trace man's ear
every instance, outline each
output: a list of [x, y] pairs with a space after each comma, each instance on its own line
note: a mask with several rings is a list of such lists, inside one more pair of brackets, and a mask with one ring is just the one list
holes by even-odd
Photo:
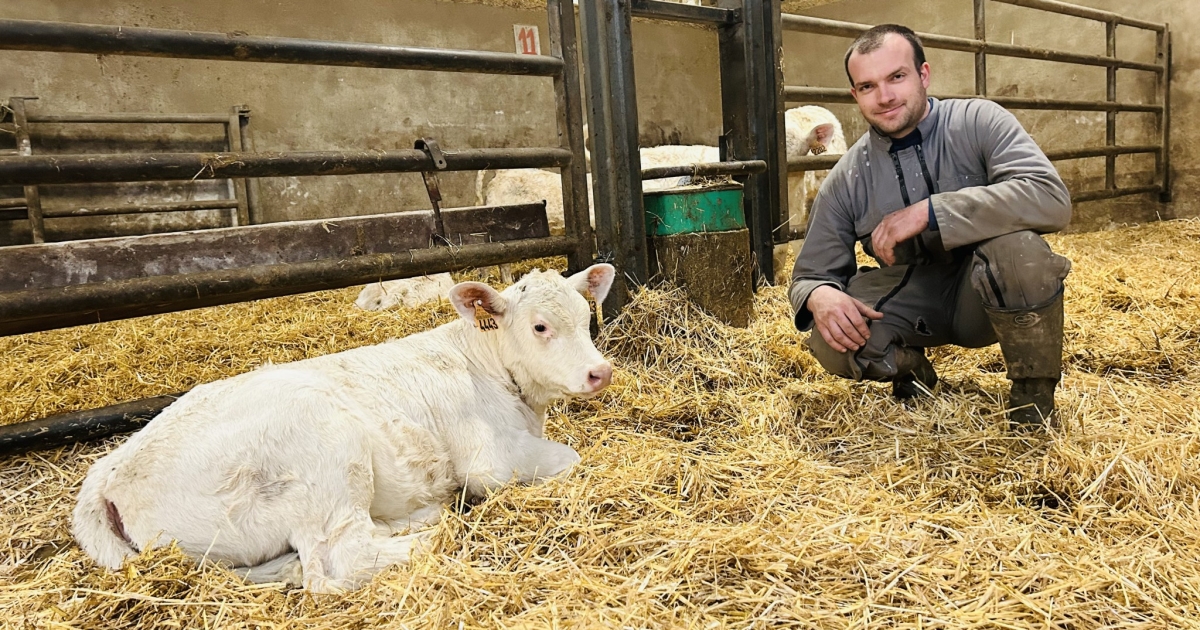
[[592, 266], [569, 277], [567, 279], [577, 290], [586, 297], [590, 297], [599, 302], [603, 302], [612, 286], [615, 276], [615, 269], [611, 264], [601, 263]]
[[484, 283], [476, 282], [461, 282], [450, 289], [448, 296], [451, 303], [462, 318], [472, 323], [476, 321], [477, 306], [491, 316], [498, 319], [502, 317], [507, 307], [506, 301], [499, 292]]

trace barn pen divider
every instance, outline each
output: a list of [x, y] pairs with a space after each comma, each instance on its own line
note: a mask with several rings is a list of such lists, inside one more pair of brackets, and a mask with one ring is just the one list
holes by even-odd
[[[1072, 201], [1077, 203], [1133, 195], [1155, 193], [1161, 202], [1171, 202], [1171, 181], [1169, 156], [1171, 37], [1169, 25], [1133, 19], [1114, 13], [1052, 0], [989, 0], [994, 2], [1097, 21], [1106, 24], [1106, 56], [1089, 55], [1025, 46], [990, 42], [986, 40], [986, 0], [972, 0], [974, 20], [974, 39], [918, 32], [926, 48], [974, 53], [974, 96], [991, 100], [1009, 109], [1106, 112], [1106, 143], [1102, 146], [1045, 151], [1051, 161], [1105, 157], [1105, 188], [1096, 190], [1072, 191]], [[987, 59], [989, 55], [1040, 60], [1106, 68], [1106, 101], [1097, 101], [989, 96], [987, 86]], [[1118, 146], [1116, 142], [1116, 115], [1120, 112], [1147, 112], [1156, 114], [1157, 140], [1155, 144]], [[1116, 30], [1118, 26], [1154, 31], [1156, 39], [1155, 64], [1119, 59], [1116, 54]], [[872, 26], [784, 13], [782, 20], [783, 30], [854, 38]], [[1116, 185], [1116, 156], [1131, 154], [1155, 154], [1155, 184], [1122, 188]], [[1122, 103], [1117, 101], [1117, 73], [1119, 69], [1154, 73], [1156, 77], [1156, 103]], [[846, 87], [832, 88], [784, 86], [785, 100], [789, 102], [824, 103], [854, 103]], [[787, 172], [829, 169], [836, 163], [839, 156], [807, 156], [787, 162]], [[782, 229], [775, 232], [778, 243], [801, 238], [804, 234]], [[783, 211], [775, 218], [780, 226], [788, 226], [788, 215]], [[939, 98], [956, 98], [952, 95], [934, 95]]]
[[[547, 57], [115, 27], [0, 20], [0, 49], [26, 50], [553, 76], [562, 148], [446, 151], [446, 170], [561, 167], [567, 235], [452, 247], [416, 248], [410, 245], [384, 252], [336, 251], [333, 243], [323, 243], [331, 257], [320, 262], [245, 263], [239, 268], [71, 286], [0, 288], [0, 335], [82, 323], [66, 321], [83, 313], [97, 321], [322, 289], [539, 256], [567, 254], [572, 271], [598, 260], [615, 263], [620, 273], [604, 309], [611, 313], [624, 306], [633, 288], [650, 280], [641, 180], [682, 175], [731, 175], [742, 184], [756, 283], [773, 282], [773, 245], [802, 236], [779, 228], [788, 224], [787, 173], [831, 168], [837, 156], [815, 156], [786, 161], [783, 115], [786, 102], [853, 103], [846, 88], [786, 87], [782, 77], [782, 33], [786, 30], [854, 38], [870, 26], [781, 13], [780, 0], [717, 0], [717, 6], [695, 6], [657, 0], [579, 0], [587, 86], [595, 197], [595, 248], [589, 226], [574, 11], [570, 3], [548, 0], [553, 55]], [[1046, 152], [1051, 160], [1106, 158], [1105, 188], [1072, 193], [1075, 203], [1152, 192], [1164, 203], [1172, 197], [1169, 153], [1171, 34], [1168, 26], [1051, 0], [990, 0], [1106, 23], [1107, 55], [1095, 56], [985, 41], [985, 0], [974, 0], [974, 39], [922, 33], [926, 46], [975, 54], [975, 94], [1013, 109], [1106, 112], [1106, 145]], [[631, 16], [710, 25], [718, 32], [724, 133], [718, 141], [721, 163], [641, 170], [631, 34]], [[0, 157], [0, 185], [109, 181], [433, 171], [437, 168], [428, 152], [414, 151], [177, 154], [153, 156], [54, 156]], [[990, 55], [1106, 67], [1107, 87], [1105, 101], [999, 97], [987, 94], [986, 59]], [[0, 454], [98, 436], [139, 426], [165, 405], [162, 397], [0, 428]], [[1117, 112], [1154, 112], [1159, 142], [1145, 145], [1117, 146], [1115, 127]], [[1156, 62], [1152, 65], [1116, 57], [1116, 27], [1147, 29], [1156, 33]], [[1155, 72], [1156, 103], [1141, 104], [1116, 101], [1116, 70]], [[1155, 184], [1118, 188], [1115, 169], [1117, 155], [1155, 154]], [[304, 240], [305, 221], [284, 225], [284, 237]], [[432, 230], [411, 217], [409, 229], [423, 234]], [[372, 225], [398, 215], [356, 218]], [[20, 206], [11, 199], [0, 199], [0, 209]], [[203, 295], [184, 297], [184, 285]], [[211, 231], [262, 229], [256, 225]], [[24, 246], [50, 249], [63, 243]]]
[[[651, 278], [641, 180], [682, 175], [730, 175], [743, 186], [743, 204], [751, 239], [755, 281], [772, 277], [772, 247], [770, 236], [776, 207], [785, 199], [786, 187], [783, 160], [781, 96], [782, 73], [776, 62], [776, 42], [780, 41], [778, 0], [718, 0], [717, 6], [696, 6], [658, 0], [580, 0], [580, 17], [587, 87], [598, 258], [615, 263], [621, 274], [604, 308], [612, 314], [624, 306], [632, 288], [645, 283]], [[723, 135], [718, 143], [720, 163], [644, 170], [639, 167], [638, 124], [631, 29], [632, 16], [713, 26], [719, 42]]]
[[[200, 231], [0, 247], [0, 334], [8, 335], [359, 284], [563, 254], [573, 272], [593, 263], [594, 245], [589, 221], [575, 13], [571, 2], [547, 1], [551, 55], [528, 55], [159, 29], [0, 19], [0, 50], [12, 50], [553, 77], [560, 147], [445, 150], [351, 151], [48, 155], [0, 154], [0, 185], [30, 187], [54, 183], [86, 183], [451, 171], [520, 168], [560, 168], [566, 236], [548, 236], [544, 204], [451, 209], [440, 213], [410, 212], [230, 227]], [[47, 447], [135, 428], [171, 402], [168, 396], [0, 427], [0, 454]], [[462, 236], [492, 227], [500, 239], [492, 242], [461, 241], [436, 232], [445, 217], [447, 233], [457, 216]], [[203, 252], [243, 251], [232, 266], [199, 267]], [[85, 254], [100, 270], [88, 280], [72, 273]], [[166, 262], [167, 274], [146, 277], [140, 262]], [[56, 270], [29, 262], [15, 268], [6, 261], [61, 261]], [[31, 205], [17, 198], [0, 201], [8, 211]], [[36, 285], [21, 275], [40, 277]]]

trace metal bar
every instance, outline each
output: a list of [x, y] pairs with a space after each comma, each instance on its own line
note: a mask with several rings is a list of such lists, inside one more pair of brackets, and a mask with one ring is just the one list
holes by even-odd
[[1126, 146], [1110, 146], [1078, 148], [1044, 152], [1051, 161], [1061, 161], [1075, 159], [1116, 156], [1118, 155], [1148, 153], [1158, 153], [1162, 148], [1158, 145], [1130, 145]]
[[[247, 200], [247, 187], [245, 178], [230, 178], [230, 192], [235, 202], [235, 210], [232, 216], [234, 226], [250, 224]], [[233, 106], [227, 119], [225, 127], [228, 151], [235, 153], [241, 153], [245, 151], [241, 141], [241, 107]]]
[[46, 449], [132, 431], [138, 430], [183, 394], [178, 393], [148, 398], [90, 410], [80, 411], [51, 416], [41, 419], [0, 426], [0, 456], [9, 456], [39, 449]]
[[[988, 96], [987, 99], [1011, 109], [1079, 111], [1149, 112], [1157, 113], [1162, 111], [1163, 105], [1151, 103], [1116, 103], [1105, 101], [1078, 101], [1074, 100]], [[833, 103], [855, 103], [854, 99], [847, 88], [821, 88], [790, 86], [785, 88], [785, 98], [788, 102]], [[970, 95], [932, 94], [940, 99], [970, 98]]]
[[1159, 116], [1162, 150], [1159, 155], [1160, 159], [1157, 170], [1161, 171], [1159, 179], [1162, 188], [1159, 200], [1163, 202], [1171, 202], [1173, 198], [1172, 182], [1173, 178], [1170, 161], [1171, 148], [1170, 143], [1171, 115], [1171, 81], [1173, 57], [1172, 35], [1168, 26], [1157, 39], [1156, 44], [1157, 54], [1166, 71], [1158, 77], [1160, 96], [1161, 112]]
[[21, 197], [15, 197], [11, 198], [0, 198], [0, 209], [22, 208], [22, 209], [27, 207], [25, 198]]
[[[26, 185], [101, 182], [220, 179], [232, 177], [265, 177], [339, 175], [394, 172], [416, 172], [436, 170], [432, 160], [425, 152], [417, 150], [387, 151], [260, 153], [168, 153], [150, 154], [64, 155], [0, 158], [0, 185]], [[571, 152], [557, 148], [515, 148], [511, 149], [476, 149], [444, 152], [448, 171], [521, 168], [562, 167], [571, 164]]]
[[724, 161], [763, 161], [768, 166], [765, 173], [748, 175], [743, 183], [743, 204], [750, 240], [755, 286], [774, 283], [774, 229], [787, 221], [786, 179], [784, 138], [782, 69], [777, 59], [782, 43], [779, 0], [720, 0], [717, 6], [742, 8], [741, 23], [722, 26], [718, 29], [722, 100]]
[[[1106, 101], [1115, 103], [1117, 99], [1117, 68], [1109, 66], [1106, 70]], [[1105, 156], [1105, 189], [1116, 189], [1116, 154]], [[1105, 113], [1106, 125], [1106, 138], [1105, 142], [1107, 146], [1116, 146], [1116, 122], [1117, 112], [1109, 110]], [[1106, 22], [1106, 53], [1108, 57], [1116, 58], [1116, 22]]]
[[575, 273], [592, 264], [595, 252], [590, 216], [587, 180], [587, 167], [584, 156], [583, 117], [574, 4], [568, 0], [548, 0], [547, 7], [550, 41], [554, 55], [564, 61], [564, 72], [553, 80], [557, 106], [557, 125], [561, 146], [575, 156], [569, 167], [560, 170], [562, 186], [565, 232], [575, 240], [577, 247], [568, 257], [568, 270]]
[[210, 210], [237, 209], [237, 200], [209, 200], [205, 201], [176, 202], [157, 204], [104, 206], [100, 207], [47, 210], [43, 213], [45, 218], [57, 218], [132, 214]]
[[[31, 141], [25, 106], [26, 97], [12, 97], [9, 102], [9, 106], [12, 112], [18, 157], [0, 158], [9, 161], [23, 161], [31, 159], [32, 153]], [[30, 226], [32, 243], [45, 243], [45, 235], [44, 220], [40, 199], [40, 191], [36, 185], [30, 185], [30, 182], [12, 182], [23, 186], [25, 198], [26, 213]]]
[[1126, 17], [1115, 13], [1067, 3], [1054, 0], [993, 0], [1000, 3], [1008, 4], [1109, 23], [1113, 23], [1160, 32], [1164, 32], [1166, 25]]
[[1162, 189], [1157, 184], [1137, 187], [1106, 189], [1102, 190], [1084, 191], [1072, 195], [1071, 199], [1073, 203], [1108, 199], [1125, 196], [1152, 193], [1160, 193]]
[[723, 8], [693, 5], [688, 5], [660, 0], [631, 0], [631, 15], [637, 17], [659, 19], [684, 22], [719, 25], [738, 23], [741, 19], [741, 13], [740, 9]]
[[228, 118], [220, 114], [175, 114], [153, 113], [65, 113], [63, 114], [40, 114], [27, 116], [28, 121], [34, 123], [129, 123], [152, 124], [191, 124], [226, 123]]
[[688, 165], [661, 167], [646, 169], [641, 171], [641, 179], [645, 180], [685, 176], [700, 177], [707, 177], [727, 175], [742, 175], [764, 173], [768, 171], [767, 163], [762, 160], [750, 160], [748, 161], [738, 161], [711, 163], [701, 163]]
[[571, 237], [561, 236], [453, 247], [441, 247], [301, 262], [254, 266], [169, 276], [145, 277], [105, 282], [8, 292], [0, 303], [0, 335], [11, 335], [202, 307], [357, 285], [385, 279], [499, 264], [526, 259], [570, 254], [578, 247]]
[[[986, 52], [982, 51], [975, 52], [975, 95], [984, 97], [987, 93]], [[986, 0], [973, 0], [974, 32], [975, 39], [979, 41], [986, 41]]]
[[27, 211], [23, 205], [20, 209], [0, 209], [0, 221], [25, 221], [28, 217]]
[[789, 173], [794, 172], [825, 170], [832, 168], [840, 159], [842, 155], [821, 155], [819, 156], [806, 156], [788, 160], [787, 163], [787, 169]]
[[0, 49], [140, 56], [294, 64], [520, 75], [552, 76], [562, 72], [562, 61], [550, 56], [534, 56], [504, 53], [395, 46], [388, 45], [232, 34], [24, 20], [0, 20]]
[[[976, 53], [981, 52], [992, 55], [1087, 65], [1133, 69], [1161, 73], [1163, 68], [1157, 65], [1092, 55], [1079, 54], [1031, 47], [993, 43], [971, 39], [927, 33], [918, 33], [926, 48], [943, 49]], [[796, 31], [854, 38], [869, 29], [871, 25], [786, 14], [782, 16], [783, 28]]]
[[[260, 196], [260, 186], [258, 178], [246, 179], [246, 196], [248, 220], [248, 224], [260, 224], [264, 222], [261, 215]], [[239, 106], [239, 136], [243, 151], [254, 152], [255, 148], [248, 132], [248, 128], [250, 117], [250, 110], [244, 106]]]
[[[1045, 151], [1048, 160], [1055, 161], [1133, 154], [1152, 153], [1159, 153], [1162, 148], [1158, 145], [1131, 145], [1123, 146], [1090, 147], [1052, 151]], [[841, 157], [840, 155], [823, 155], [821, 156], [806, 156], [788, 161], [788, 172], [796, 172], [825, 170], [833, 167]]]
[[630, 8], [627, 0], [580, 0], [580, 17], [584, 51], [586, 91], [589, 100], [588, 115], [592, 146], [593, 199], [595, 203], [596, 237], [599, 260], [614, 263], [620, 271], [604, 307], [606, 316], [615, 316], [631, 297], [632, 289], [650, 280], [638, 146], [638, 122], [632, 46]]

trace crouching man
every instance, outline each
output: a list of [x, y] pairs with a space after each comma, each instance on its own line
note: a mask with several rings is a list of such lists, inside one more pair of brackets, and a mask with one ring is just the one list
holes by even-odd
[[[848, 378], [891, 382], [894, 396], [907, 399], [932, 389], [938, 378], [924, 348], [950, 344], [974, 348], [999, 342], [1012, 385], [1007, 405], [1009, 420], [1019, 425], [1049, 423], [1054, 409], [1054, 391], [1060, 379], [1063, 329], [1063, 283], [1071, 262], [1053, 252], [1040, 235], [1065, 228], [1071, 216], [1070, 195], [1050, 161], [1010, 113], [988, 100], [938, 100], [926, 96], [931, 74], [919, 38], [907, 27], [888, 24], [864, 32], [849, 48], [844, 62], [855, 100], [871, 128], [831, 171], [814, 202], [808, 233], [794, 267], [789, 294], [799, 331], [816, 327], [807, 344], [826, 371]], [[857, 241], [882, 267], [857, 269], [854, 248]]]

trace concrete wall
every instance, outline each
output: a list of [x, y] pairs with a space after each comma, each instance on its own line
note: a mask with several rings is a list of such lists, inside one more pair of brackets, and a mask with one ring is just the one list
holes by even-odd
[[[1074, 3], [1157, 22], [1169, 22], [1174, 33], [1171, 152], [1175, 202], [1162, 205], [1151, 195], [1077, 204], [1071, 230], [1103, 228], [1109, 225], [1200, 214], [1196, 193], [1200, 186], [1200, 135], [1190, 122], [1200, 115], [1200, 49], [1189, 35], [1200, 29], [1200, 5], [1184, 0], [1147, 0], [1134, 6], [1114, 0], [1078, 0]], [[1105, 26], [1098, 22], [995, 3], [987, 3], [988, 40], [1094, 55], [1105, 55]], [[1080, 100], [1105, 100], [1105, 69], [1041, 61], [988, 57], [988, 85], [990, 94]], [[920, 32], [973, 38], [971, 2], [929, 2], [925, 0], [847, 0], [803, 12], [814, 16], [863, 23], [901, 22]], [[785, 36], [785, 83], [827, 87], [848, 87], [842, 61], [849, 39], [789, 32]], [[1045, 150], [1103, 145], [1105, 137], [1104, 113], [1019, 111], [1014, 112]], [[970, 95], [974, 88], [973, 54], [929, 49], [928, 56], [933, 76], [931, 92]], [[1055, 163], [1073, 191], [1104, 187], [1104, 158]], [[1154, 113], [1120, 113], [1117, 118], [1117, 144], [1156, 144]], [[1117, 56], [1153, 64], [1155, 50], [1153, 33], [1127, 27], [1118, 27]], [[1155, 102], [1154, 74], [1122, 69], [1118, 73], [1118, 100], [1125, 102]], [[1154, 159], [1151, 154], [1117, 158], [1118, 186], [1131, 186], [1154, 183]], [[831, 107], [845, 123], [848, 140], [865, 132], [865, 124], [853, 105]]]
[[[0, 99], [19, 94], [40, 97], [31, 107], [50, 112], [226, 112], [237, 103], [252, 109], [250, 128], [254, 148], [261, 151], [408, 149], [417, 137], [436, 136], [444, 148], [557, 146], [552, 80], [548, 78], [304, 66], [0, 51]], [[335, 6], [325, 1], [295, 0], [286, 4], [247, 0], [104, 2], [89, 0], [6, 0], [0, 7], [0, 17], [192, 30], [506, 52], [514, 52], [513, 24], [538, 24], [544, 53], [550, 54], [545, 11], [422, 0], [367, 0]], [[716, 142], [720, 126], [716, 36], [712, 31], [639, 21], [635, 28], [638, 91], [647, 144]], [[357, 215], [429, 207], [419, 173], [260, 179], [263, 218], [268, 221]], [[185, 150], [219, 150], [223, 142], [219, 127], [58, 126], [36, 125], [34, 152]], [[211, 182], [189, 186], [158, 187], [148, 195], [144, 184], [113, 187], [46, 187], [47, 207], [85, 206], [105, 190], [107, 203], [156, 199], [206, 199], [224, 195], [224, 184]], [[114, 234], [227, 222], [228, 213], [212, 212], [106, 219], [97, 231], [97, 220], [49, 220], [49, 237]], [[449, 206], [475, 203], [475, 172], [443, 174], [442, 191]], [[29, 242], [26, 223], [0, 220], [0, 243]], [[21, 191], [9, 189], [0, 196], [19, 196]]]

